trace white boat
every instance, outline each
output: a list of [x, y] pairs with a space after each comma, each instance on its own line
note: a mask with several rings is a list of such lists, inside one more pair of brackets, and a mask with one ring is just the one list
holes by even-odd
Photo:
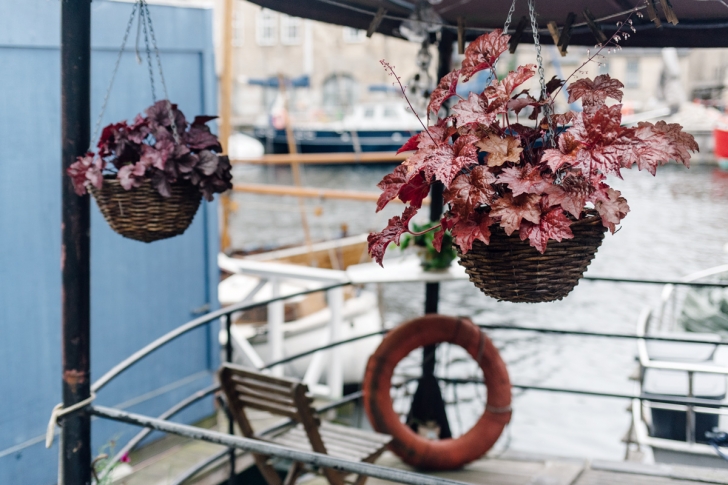
[[[377, 294], [362, 287], [346, 287], [293, 298], [275, 308], [274, 304], [234, 315], [231, 333], [233, 339], [234, 359], [237, 363], [261, 368], [264, 364], [280, 360], [329, 343], [379, 331], [383, 328]], [[366, 249], [366, 234], [304, 246], [266, 252], [239, 258], [220, 255], [218, 261], [220, 268], [230, 275], [219, 284], [218, 292], [221, 305], [225, 306], [245, 301], [264, 301], [275, 295], [283, 296], [321, 287], [326, 284], [344, 280], [346, 267], [368, 260]], [[346, 359], [340, 359], [342, 366], [329, 365], [336, 350], [324, 351], [277, 367], [282, 374], [303, 379], [316, 394], [328, 395], [330, 390], [321, 384], [335, 379], [336, 394], [340, 393], [341, 384], [357, 384], [361, 382], [368, 357], [372, 354], [381, 341], [381, 336], [373, 336], [346, 346]], [[332, 376], [331, 369], [341, 367], [340, 377]], [[226, 330], [221, 329], [221, 342], [226, 343]], [[276, 319], [282, 324], [277, 331]]]
[[[365, 103], [354, 105], [342, 120], [328, 122], [295, 120], [293, 124], [293, 134], [299, 153], [350, 152], [358, 153], [363, 152], [396, 151], [413, 135], [421, 131], [426, 120], [420, 120], [408, 110], [407, 106], [402, 100]], [[255, 125], [254, 136], [265, 145], [268, 153], [288, 153], [288, 142], [285, 129], [272, 127], [265, 118]]]
[[[639, 375], [640, 395], [648, 398], [643, 400], [635, 399], [632, 404], [632, 425], [629, 441], [637, 443], [647, 462], [667, 463], [728, 468], [728, 461], [722, 458], [711, 440], [715, 433], [728, 431], [728, 408], [715, 406], [728, 403], [726, 399], [728, 384], [728, 345], [720, 345], [728, 334], [728, 288], [665, 285], [659, 306], [656, 310], [647, 309], [641, 314], [636, 335], [692, 340], [690, 343], [642, 339], [638, 340]], [[728, 282], [728, 264], [692, 274], [684, 278], [684, 282]], [[696, 399], [702, 402], [700, 406], [662, 402], [658, 400]]]

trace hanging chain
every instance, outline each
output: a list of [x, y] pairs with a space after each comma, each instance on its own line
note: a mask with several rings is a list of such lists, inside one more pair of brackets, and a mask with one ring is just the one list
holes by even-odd
[[156, 94], [154, 77], [150, 44], [149, 39], [147, 13], [144, 8], [144, 0], [139, 1], [140, 11], [140, 22], [142, 22], [146, 52], [148, 70], [151, 86], [152, 99], [155, 104], [157, 100]]
[[[503, 35], [507, 34], [509, 28], [512, 20], [512, 16], [514, 12], [516, 3], [517, 0], [513, 0], [509, 10], [507, 16], [503, 29]], [[495, 80], [496, 77], [496, 69], [499, 59], [498, 57], [494, 62], [491, 71], [492, 75]]]
[[503, 31], [504, 34], [507, 34], [511, 23], [513, 14], [515, 9], [516, 1], [518, 0], [513, 0], [507, 15], [507, 18], [504, 24]]
[[[93, 151], [93, 145], [99, 134], [101, 123], [106, 110], [111, 91], [114, 83], [131, 29], [138, 9], [139, 11], [137, 38], [138, 45], [139, 30], [143, 28], [148, 66], [153, 101], [156, 102], [156, 94], [150, 43], [148, 39], [151, 35], [152, 45], [154, 49], [161, 82], [171, 121], [172, 134], [176, 143], [180, 142], [179, 135], [177, 131], [176, 118], [169, 100], [167, 88], [163, 74], [160, 54], [157, 45], [153, 29], [151, 18], [146, 0], [139, 0], [134, 3], [112, 73], [93, 132], [88, 150], [89, 152]], [[136, 47], [136, 59], [141, 60]]]
[[[163, 72], [160, 53], [157, 44], [148, 7], [146, 0], [140, 0], [141, 7], [144, 11], [148, 23], [149, 31], [151, 37], [157, 63], [160, 79], [162, 85], [164, 97], [167, 103], [171, 122], [172, 133], [175, 141], [177, 144], [180, 142], [176, 123], [176, 119], [169, 96]], [[151, 59], [149, 61], [151, 65]]]
[[91, 138], [88, 152], [93, 151], [93, 145], [99, 134], [100, 127], [107, 105], [114, 82], [126, 44], [137, 10], [137, 4], [135, 4], [133, 8], [128, 22], [120, 49], [118, 53], [112, 75], [103, 100], [99, 115], [95, 124], [93, 135]]
[[[535, 8], [535, 0], [528, 0], [529, 12], [534, 43], [536, 52], [539, 80], [542, 94], [541, 96], [544, 102], [547, 100], [548, 96], [545, 79], [545, 74], [543, 64], [543, 59], [541, 53], [541, 47], [539, 37], [538, 24], [537, 24]], [[548, 126], [548, 139], [552, 146], [555, 146], [555, 139], [551, 115], [551, 106], [547, 104], [544, 104], [543, 110]]]

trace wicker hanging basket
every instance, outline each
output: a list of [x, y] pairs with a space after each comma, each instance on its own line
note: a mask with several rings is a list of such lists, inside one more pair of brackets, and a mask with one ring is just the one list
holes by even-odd
[[487, 295], [500, 300], [514, 302], [546, 302], [560, 300], [571, 292], [592, 260], [603, 240], [606, 229], [596, 211], [587, 211], [586, 217], [572, 223], [571, 228], [575, 238], [561, 241], [549, 241], [545, 253], [541, 254], [526, 241], [521, 241], [517, 232], [508, 237], [502, 228], [496, 225], [491, 227], [490, 245], [486, 245], [479, 240], [475, 241], [471, 250], [466, 254], [462, 254], [458, 248], [460, 263], [465, 269], [473, 283]]
[[125, 237], [144, 242], [151, 242], [183, 234], [193, 220], [201, 201], [201, 194], [198, 188], [186, 181], [173, 184], [170, 197], [162, 197], [147, 178], [141, 186], [128, 191], [124, 189], [117, 178], [105, 178], [101, 190], [91, 186], [90, 190], [107, 222], [115, 232]]

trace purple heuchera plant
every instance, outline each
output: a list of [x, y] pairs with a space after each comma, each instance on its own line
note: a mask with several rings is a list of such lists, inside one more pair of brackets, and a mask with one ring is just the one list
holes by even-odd
[[[227, 156], [218, 155], [223, 150], [218, 139], [210, 130], [206, 123], [216, 118], [212, 116], [198, 116], [188, 124], [183, 113], [167, 100], [160, 100], [145, 110], [146, 116], [137, 115], [133, 123], [129, 124], [125, 121], [109, 125], [104, 128], [97, 146], [99, 153], [88, 152], [69, 167], [67, 171], [78, 195], [86, 194], [88, 185], [102, 188], [104, 176], [111, 176], [115, 173], [124, 189], [129, 190], [140, 186], [144, 180], [148, 179], [163, 197], [171, 196], [171, 184], [181, 180], [187, 180], [197, 187], [208, 201], [213, 200], [213, 195], [232, 188], [231, 166]], [[173, 115], [178, 137], [177, 143], [173, 134]]]

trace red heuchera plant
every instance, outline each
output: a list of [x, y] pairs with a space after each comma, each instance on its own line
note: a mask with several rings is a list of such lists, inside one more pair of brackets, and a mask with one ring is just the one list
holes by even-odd
[[[621, 127], [621, 104], [606, 105], [607, 98], [621, 101], [623, 84], [605, 74], [592, 79], [579, 79], [568, 86], [569, 102], [582, 100], [583, 112], [553, 113], [553, 99], [565, 83], [555, 78], [546, 84], [546, 95], [536, 99], [526, 90], [516, 91], [519, 86], [534, 76], [536, 65], [520, 66], [499, 81], [496, 77], [483, 92], [459, 99], [447, 117], [441, 118], [407, 141], [399, 152], [415, 150], [413, 154], [378, 184], [383, 192], [378, 200], [377, 212], [397, 197], [407, 205], [402, 215], [391, 218], [383, 231], [369, 235], [369, 253], [381, 265], [386, 248], [392, 243], [398, 244], [402, 234], [410, 232], [408, 224], [420, 208], [433, 183], [440, 182], [444, 185], [444, 200], [447, 209], [436, 229], [435, 246], [438, 250], [445, 230], [451, 230], [456, 245], [466, 254], [477, 239], [488, 245], [492, 228], [498, 225], [509, 235], [516, 233], [543, 254], [549, 241], [573, 238], [570, 224], [583, 216], [586, 208], [592, 208], [598, 212], [604, 226], [613, 231], [630, 210], [626, 200], [606, 183], [607, 174], [620, 176], [620, 169], [636, 167], [654, 175], [657, 167], [673, 159], [689, 167], [690, 151], [699, 150], [695, 140], [677, 124], [640, 122], [636, 127]], [[443, 103], [456, 95], [457, 82], [485, 69], [494, 69], [495, 60], [508, 48], [508, 37], [498, 30], [482, 36], [468, 46], [462, 66], [441, 79], [430, 100], [427, 113], [437, 115]], [[535, 127], [509, 122], [509, 112], [516, 115], [527, 106], [532, 108], [530, 119], [538, 121]], [[402, 84], [388, 63], [381, 61], [384, 67]], [[545, 109], [551, 109], [551, 127], [543, 113]], [[548, 138], [549, 128], [555, 133], [554, 144]]]
[[[213, 200], [213, 195], [232, 188], [231, 166], [227, 156], [218, 155], [223, 150], [217, 138], [205, 123], [217, 118], [212, 116], [198, 116], [188, 124], [183, 113], [167, 100], [160, 100], [145, 110], [146, 116], [137, 115], [133, 123], [129, 124], [125, 121], [109, 125], [104, 128], [97, 146], [98, 154], [88, 152], [69, 167], [67, 171], [73, 182], [77, 195], [85, 195], [89, 184], [101, 189], [104, 177], [113, 177], [114, 172], [125, 190], [130, 190], [139, 186], [148, 178], [163, 197], [171, 196], [171, 184], [181, 180], [187, 180], [197, 187], [208, 201]], [[173, 125], [178, 133], [176, 141], [173, 132]]]

